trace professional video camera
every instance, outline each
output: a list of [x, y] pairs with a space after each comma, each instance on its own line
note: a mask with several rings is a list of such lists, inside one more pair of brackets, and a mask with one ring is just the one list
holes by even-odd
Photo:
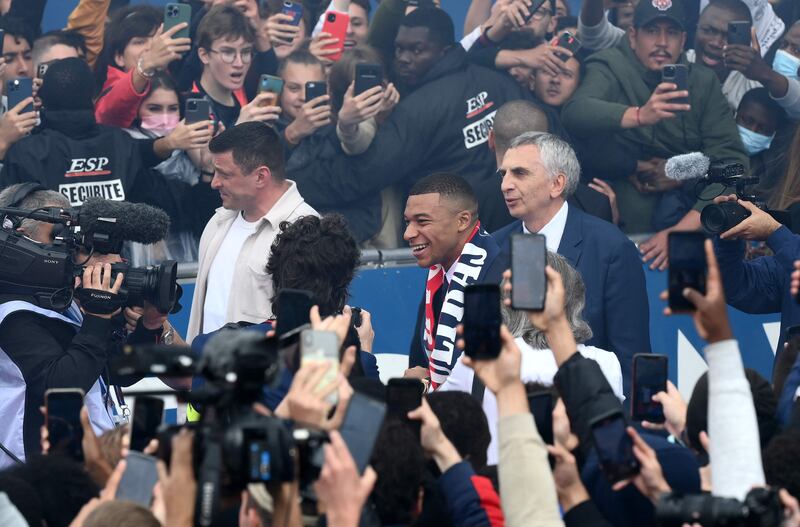
[[[169, 217], [159, 209], [145, 205], [91, 198], [79, 209], [44, 208], [33, 210], [14, 208], [0, 208], [0, 215], [6, 216], [0, 234], [0, 294], [31, 301], [44, 308], [59, 311], [69, 306], [73, 298], [75, 278], [83, 274], [82, 261], [86, 261], [91, 253], [118, 254], [125, 240], [153, 243], [164, 238], [169, 228]], [[180, 290], [177, 284], [177, 262], [168, 260], [155, 267], [133, 268], [124, 263], [112, 264], [112, 280], [119, 273], [125, 273], [121, 293], [126, 306], [142, 305], [145, 300], [164, 312], [171, 311], [179, 298]], [[30, 239], [16, 228], [25, 218], [56, 224], [53, 244], [43, 244]]]
[[704, 527], [726, 526], [735, 527], [780, 527], [784, 517], [783, 508], [777, 490], [769, 488], [755, 488], [748, 493], [743, 502], [735, 499], [715, 497], [707, 494], [682, 496], [674, 494], [665, 495], [656, 505], [656, 524], [662, 527], [679, 527], [685, 524], [698, 524]]
[[[178, 395], [180, 399], [203, 407], [200, 423], [194, 424], [194, 470], [198, 485], [196, 520], [197, 525], [212, 525], [218, 510], [220, 498], [237, 496], [250, 483], [288, 482], [295, 479], [295, 462], [297, 451], [290, 430], [282, 420], [258, 414], [252, 409], [253, 403], [261, 399], [265, 387], [275, 387], [283, 362], [277, 338], [265, 338], [263, 333], [249, 330], [223, 329], [206, 344], [202, 358], [196, 362], [189, 348], [154, 346], [125, 347], [122, 354], [111, 361], [111, 371], [117, 375], [134, 375], [199, 376], [205, 381], [203, 385]], [[168, 462], [171, 437], [180, 427], [171, 427], [162, 433], [159, 439], [161, 457]]]
[[[778, 221], [787, 225], [791, 224], [787, 212], [769, 210], [756, 196], [747, 194], [746, 188], [759, 183], [761, 179], [753, 176], [747, 177], [745, 167], [741, 163], [719, 164], [712, 164], [704, 154], [695, 152], [672, 157], [666, 162], [665, 171], [668, 178], [678, 181], [697, 180], [696, 187], [696, 193], [699, 199], [704, 189], [712, 184], [718, 183], [728, 187], [733, 187], [738, 198], [753, 203], [770, 214]], [[737, 202], [729, 201], [718, 204], [708, 204], [701, 213], [701, 223], [706, 232], [710, 234], [718, 234], [734, 227], [750, 216], [751, 212]]]

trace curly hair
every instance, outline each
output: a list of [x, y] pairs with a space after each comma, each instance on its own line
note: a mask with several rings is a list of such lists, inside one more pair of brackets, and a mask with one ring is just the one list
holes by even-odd
[[273, 313], [279, 317], [277, 296], [280, 290], [286, 288], [307, 290], [312, 293], [314, 301], [319, 307], [321, 317], [341, 312], [345, 305], [349, 294], [349, 288], [360, 260], [360, 251], [342, 216], [334, 213], [320, 218], [313, 216], [304, 216], [293, 223], [285, 222], [281, 223], [279, 233], [274, 241], [266, 270], [271, 275], [274, 294], [271, 298]]

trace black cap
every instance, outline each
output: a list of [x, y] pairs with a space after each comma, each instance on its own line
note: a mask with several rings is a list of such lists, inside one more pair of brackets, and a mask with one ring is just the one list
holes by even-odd
[[681, 0], [640, 0], [635, 9], [634, 16], [634, 27], [639, 28], [649, 24], [654, 21], [660, 19], [666, 19], [672, 21], [685, 31], [685, 17]]

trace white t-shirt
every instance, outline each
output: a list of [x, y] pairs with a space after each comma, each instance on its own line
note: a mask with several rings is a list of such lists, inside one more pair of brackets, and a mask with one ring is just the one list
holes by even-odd
[[[536, 382], [546, 385], [551, 385], [558, 368], [551, 350], [534, 349], [521, 338], [516, 338], [516, 342], [522, 354], [521, 369], [521, 378], [523, 382]], [[578, 345], [578, 352], [585, 357], [597, 362], [616, 395], [620, 400], [624, 400], [621, 367], [619, 361], [614, 353], [590, 346]], [[488, 389], [484, 392], [483, 409], [487, 419], [491, 435], [491, 440], [487, 453], [487, 461], [489, 465], [497, 464], [498, 460], [497, 425], [498, 415], [496, 399], [493, 393]], [[458, 360], [446, 381], [439, 389], [443, 391], [459, 391], [471, 393], [474, 374], [473, 370]]]
[[208, 276], [203, 315], [203, 333], [210, 333], [222, 327], [226, 322], [228, 305], [234, 274], [235, 264], [246, 239], [256, 232], [258, 222], [247, 222], [239, 212], [227, 233], [211, 265]]

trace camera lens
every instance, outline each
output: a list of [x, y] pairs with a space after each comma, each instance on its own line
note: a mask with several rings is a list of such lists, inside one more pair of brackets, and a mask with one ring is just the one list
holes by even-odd
[[675, 70], [674, 66], [668, 66], [664, 67], [664, 74], [667, 76], [674, 76], [675, 74]]
[[196, 110], [197, 108], [197, 102], [193, 100], [190, 100], [188, 103], [188, 109], [192, 110]]
[[327, 17], [327, 20], [330, 22], [335, 22], [336, 18], [336, 15], [333, 13], [329, 13]]
[[709, 204], [701, 213], [701, 223], [706, 231], [714, 234], [724, 232], [726, 221], [726, 215], [724, 209]]

